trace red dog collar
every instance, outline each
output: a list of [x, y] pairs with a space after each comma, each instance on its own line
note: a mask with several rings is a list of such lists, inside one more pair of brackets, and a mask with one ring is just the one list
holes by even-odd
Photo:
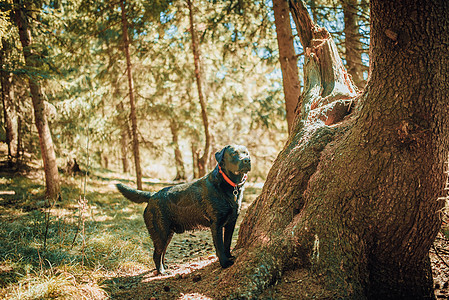
[[242, 179], [241, 183], [237, 184], [232, 181], [222, 170], [220, 166], [218, 164], [219, 172], [223, 177], [227, 183], [231, 185], [233, 188], [241, 186], [246, 182], [247, 178], [247, 174], [244, 175]]

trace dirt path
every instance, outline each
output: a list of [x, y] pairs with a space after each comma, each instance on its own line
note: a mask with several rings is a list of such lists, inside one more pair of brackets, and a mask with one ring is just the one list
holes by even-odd
[[[178, 235], [175, 235], [167, 250], [166, 257], [169, 274], [162, 276], [155, 275], [155, 269], [145, 271], [139, 270], [130, 270], [122, 276], [112, 278], [104, 282], [103, 288], [108, 291], [112, 299], [221, 299], [227, 295], [220, 295], [218, 276], [222, 270], [215, 255], [210, 231], [197, 231]], [[449, 241], [440, 233], [430, 254], [434, 279], [435, 293], [437, 299], [449, 299]], [[301, 282], [301, 273], [299, 271], [288, 274], [289, 279], [283, 281], [265, 293], [263, 298], [282, 299], [290, 299], [295, 293], [295, 286]], [[232, 245], [235, 245], [240, 224], [252, 199], [243, 204], [242, 214], [237, 225]], [[214, 285], [218, 287], [212, 292], [204, 292], [212, 289]], [[313, 295], [304, 295], [304, 299], [310, 299]]]
[[[154, 269], [146, 271], [136, 270], [120, 277], [115, 277], [105, 282], [103, 288], [108, 291], [112, 299], [221, 299], [227, 295], [220, 295], [218, 276], [222, 270], [215, 255], [211, 236], [209, 231], [198, 231], [175, 235], [168, 248], [166, 256], [169, 274], [162, 276], [155, 275]], [[435, 293], [437, 299], [449, 299], [449, 250], [449, 242], [441, 233], [435, 242], [435, 246], [430, 252], [434, 279]], [[295, 286], [301, 282], [301, 271], [288, 273], [288, 278], [266, 292], [263, 298], [280, 299], [291, 299], [295, 293]], [[237, 226], [232, 245], [235, 245], [240, 223], [250, 203], [246, 202]], [[212, 292], [204, 292], [210, 291], [214, 284], [218, 287]], [[304, 299], [311, 299], [313, 295], [304, 295]]]

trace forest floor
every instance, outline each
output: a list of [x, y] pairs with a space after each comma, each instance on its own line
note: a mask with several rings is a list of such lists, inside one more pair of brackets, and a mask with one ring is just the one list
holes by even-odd
[[[166, 258], [169, 274], [162, 276], [155, 275], [152, 257], [152, 244], [145, 227], [142, 216], [145, 205], [134, 204], [126, 200], [115, 190], [114, 183], [118, 181], [132, 185], [124, 175], [104, 170], [92, 170], [88, 176], [62, 176], [63, 200], [50, 205], [43, 199], [44, 188], [42, 176], [37, 170], [38, 166], [29, 166], [20, 173], [6, 172], [5, 165], [0, 165], [0, 299], [221, 299], [218, 277], [221, 270], [214, 251], [210, 231], [199, 231], [175, 235], [168, 248]], [[449, 242], [442, 228], [430, 253], [437, 298], [447, 298], [449, 294]], [[290, 273], [262, 295], [260, 299], [294, 299], [297, 285], [301, 284], [303, 274], [299, 271]], [[249, 182], [245, 194], [242, 213], [236, 228], [232, 245], [236, 242], [239, 226], [248, 207], [261, 191], [261, 184]], [[145, 190], [157, 190], [168, 184], [145, 180]], [[319, 294], [304, 295], [303, 299], [319, 299]], [[211, 292], [210, 287], [215, 285], [216, 289]], [[84, 196], [84, 182], [87, 188]]]

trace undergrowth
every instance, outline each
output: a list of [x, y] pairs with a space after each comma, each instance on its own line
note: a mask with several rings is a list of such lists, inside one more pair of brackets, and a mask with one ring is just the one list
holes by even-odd
[[[102, 284], [115, 277], [147, 271], [152, 268], [151, 249], [152, 243], [146, 231], [142, 216], [144, 206], [131, 203], [118, 194], [108, 180], [102, 180], [100, 176], [94, 180], [88, 180], [87, 192], [85, 198], [80, 191], [81, 177], [63, 177], [62, 200], [55, 203], [48, 203], [44, 197], [44, 187], [35, 180], [20, 176], [2, 176], [0, 180], [0, 191], [14, 191], [14, 195], [6, 194], [0, 195], [0, 299], [103, 299], [108, 298], [107, 289]], [[87, 205], [85, 210], [80, 209], [80, 199], [86, 199]], [[155, 190], [161, 187], [150, 187]]]
[[[43, 178], [37, 176], [41, 171], [28, 172], [27, 176], [0, 171], [0, 299], [108, 299], [119, 293], [123, 287], [124, 278], [138, 278], [154, 270], [152, 255], [153, 246], [145, 226], [142, 215], [145, 205], [133, 204], [118, 193], [113, 183], [118, 180], [127, 183], [128, 178], [107, 170], [94, 169], [87, 178], [80, 175], [72, 177], [61, 174], [62, 200], [50, 204], [44, 197]], [[209, 257], [214, 253], [209, 232], [205, 235], [185, 234], [173, 239], [172, 246], [168, 248], [167, 256], [174, 266], [176, 262], [189, 261], [193, 258]], [[247, 187], [245, 195], [245, 199], [254, 199], [261, 188]], [[144, 182], [144, 190], [158, 190], [168, 184]], [[87, 181], [86, 190], [82, 185]], [[197, 250], [192, 247], [196, 243]], [[236, 239], [238, 230], [234, 233]]]

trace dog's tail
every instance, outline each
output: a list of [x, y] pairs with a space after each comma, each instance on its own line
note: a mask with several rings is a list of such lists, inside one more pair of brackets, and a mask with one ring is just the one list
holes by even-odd
[[131, 188], [120, 183], [119, 183], [115, 185], [122, 195], [133, 202], [138, 203], [145, 203], [155, 194], [151, 192], [147, 192]]

